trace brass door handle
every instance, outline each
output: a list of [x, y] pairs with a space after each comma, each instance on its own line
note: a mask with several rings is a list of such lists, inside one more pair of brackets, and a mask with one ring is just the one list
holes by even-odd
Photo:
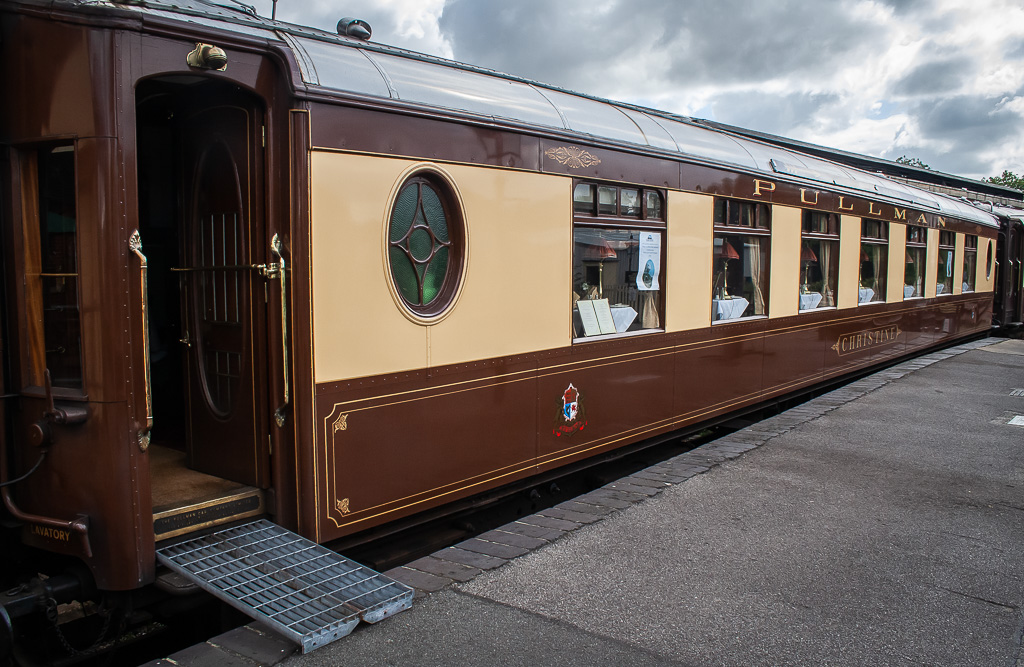
[[142, 317], [144, 359], [144, 370], [146, 406], [146, 421], [145, 428], [139, 430], [138, 443], [141, 450], [145, 452], [149, 445], [154, 421], [153, 416], [152, 386], [151, 379], [151, 364], [148, 313], [148, 264], [146, 256], [141, 252], [142, 243], [139, 231], [135, 229], [131, 235], [129, 241], [129, 249], [140, 258], [140, 285]]
[[275, 411], [274, 416], [277, 427], [283, 427], [286, 417], [284, 412], [290, 402], [290, 379], [288, 355], [288, 320], [286, 274], [286, 264], [282, 252], [282, 244], [279, 235], [275, 233], [271, 241], [271, 251], [277, 258], [276, 266], [272, 264], [268, 266], [265, 275], [269, 278], [278, 277], [280, 281], [281, 319], [282, 362], [283, 384], [283, 403]]

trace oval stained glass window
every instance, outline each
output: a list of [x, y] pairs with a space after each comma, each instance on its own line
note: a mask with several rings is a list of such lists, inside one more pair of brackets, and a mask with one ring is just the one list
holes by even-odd
[[397, 292], [406, 306], [415, 314], [424, 317], [434, 317], [443, 312], [453, 301], [461, 275], [463, 254], [464, 256], [462, 221], [455, 199], [447, 183], [431, 174], [419, 174], [408, 179], [400, 189], [391, 213], [388, 229], [388, 260], [392, 279]]

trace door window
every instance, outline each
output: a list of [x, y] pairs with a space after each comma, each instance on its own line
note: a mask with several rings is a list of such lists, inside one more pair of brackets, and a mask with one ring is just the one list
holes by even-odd
[[24, 281], [28, 342], [26, 385], [42, 386], [44, 369], [49, 369], [53, 387], [81, 389], [83, 385], [79, 309], [79, 283], [77, 249], [77, 221], [75, 179], [75, 154], [73, 145], [53, 145], [26, 152], [22, 164]]

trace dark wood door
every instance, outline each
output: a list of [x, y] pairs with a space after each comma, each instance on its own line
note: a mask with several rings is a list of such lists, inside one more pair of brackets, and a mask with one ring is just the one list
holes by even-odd
[[1024, 320], [1024, 284], [1022, 284], [1022, 270], [1021, 263], [1024, 258], [1024, 234], [1016, 224], [1010, 224], [1008, 259], [1008, 269], [1010, 276], [1007, 286], [1009, 310], [1013, 311], [1005, 314], [1004, 321], [1007, 324]]
[[187, 197], [183, 207], [186, 217], [183, 239], [182, 300], [188, 374], [186, 415], [188, 464], [192, 469], [255, 486], [265, 486], [268, 464], [265, 383], [265, 307], [263, 278], [251, 266], [261, 260], [264, 233], [259, 138], [263, 120], [256, 108], [232, 102], [196, 110], [183, 119], [182, 142]]

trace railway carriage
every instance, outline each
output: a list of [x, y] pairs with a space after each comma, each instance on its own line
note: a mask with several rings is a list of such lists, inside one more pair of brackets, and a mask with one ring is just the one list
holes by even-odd
[[996, 218], [969, 205], [824, 160], [697, 125], [683, 117], [587, 97], [526, 80], [372, 43], [362, 22], [343, 21], [338, 35], [267, 20], [235, 6], [197, 0], [126, 2], [17, 0], [0, 6], [4, 400], [0, 463], [8, 528], [3, 541], [84, 560], [100, 590], [133, 590], [154, 582], [156, 545], [230, 522], [258, 515], [324, 543], [629, 445], [708, 424], [731, 413], [990, 329]]

